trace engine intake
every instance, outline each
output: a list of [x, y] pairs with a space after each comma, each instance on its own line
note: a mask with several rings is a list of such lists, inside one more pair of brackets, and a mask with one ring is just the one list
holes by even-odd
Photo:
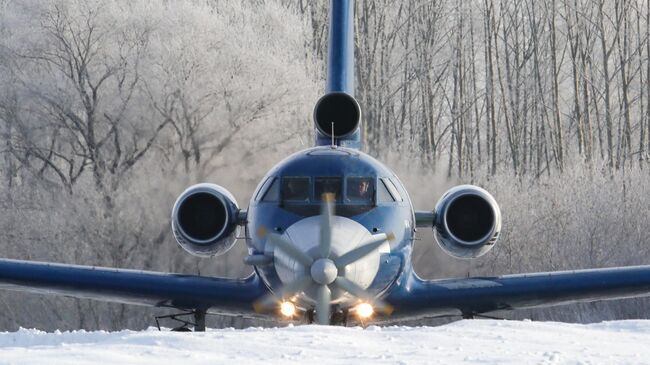
[[225, 253], [233, 246], [239, 233], [239, 227], [237, 223], [237, 216], [239, 209], [236, 201], [232, 194], [222, 187], [214, 184], [204, 183], [191, 186], [182, 193], [175, 202], [172, 212], [172, 230], [176, 240], [182, 248], [193, 255], [203, 257], [209, 257]]
[[358, 129], [361, 116], [361, 110], [359, 105], [355, 98], [346, 93], [340, 92], [336, 92], [323, 95], [316, 104], [314, 111], [314, 120], [317, 128], [320, 133], [328, 137], [340, 138], [345, 137], [353, 133]]
[[452, 256], [459, 258], [475, 258], [483, 255], [492, 249], [498, 238], [501, 228], [501, 215], [499, 207], [494, 198], [484, 189], [471, 185], [462, 185], [453, 188], [444, 194], [437, 204], [435, 210], [434, 231], [436, 240], [442, 249]]

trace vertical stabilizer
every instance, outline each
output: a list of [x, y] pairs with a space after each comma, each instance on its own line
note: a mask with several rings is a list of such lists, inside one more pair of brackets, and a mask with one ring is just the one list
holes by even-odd
[[354, 98], [354, 0], [331, 0], [329, 39], [326, 94], [317, 102], [314, 111], [314, 118], [316, 129], [316, 145], [328, 145], [333, 143], [337, 145], [354, 148], [360, 148], [360, 129], [361, 111], [358, 103]]

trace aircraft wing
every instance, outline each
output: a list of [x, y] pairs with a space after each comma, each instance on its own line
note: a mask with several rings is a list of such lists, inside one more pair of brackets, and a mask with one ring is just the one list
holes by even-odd
[[478, 277], [457, 279], [423, 280], [413, 273], [405, 276], [403, 281], [389, 295], [385, 300], [394, 307], [393, 317], [432, 316], [454, 314], [469, 316], [499, 310], [507, 310], [551, 306], [581, 302], [650, 296], [650, 266], [632, 266], [628, 267], [520, 274], [491, 277]]
[[0, 289], [5, 289], [37, 293], [62, 295], [71, 297], [106, 301], [111, 302], [159, 307], [170, 307], [182, 309], [205, 309], [212, 312], [225, 311], [236, 313], [253, 312], [253, 302], [268, 291], [257, 275], [253, 274], [245, 279], [231, 279], [120, 269], [46, 263], [40, 262], [0, 259]]

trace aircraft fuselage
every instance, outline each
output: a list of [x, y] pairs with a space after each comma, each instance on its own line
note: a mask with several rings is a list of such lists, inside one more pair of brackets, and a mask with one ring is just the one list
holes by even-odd
[[[313, 249], [318, 245], [304, 242], [316, 242], [318, 233], [317, 217], [320, 211], [322, 193], [334, 193], [336, 216], [341, 220], [339, 225], [334, 225], [334, 230], [347, 230], [343, 235], [352, 239], [356, 235], [349, 230], [367, 230], [357, 235], [384, 233], [392, 233], [395, 238], [379, 249], [379, 266], [375, 269], [372, 263], [367, 263], [357, 269], [349, 268], [351, 279], [366, 287], [367, 291], [376, 296], [384, 294], [410, 266], [410, 257], [415, 230], [415, 219], [412, 204], [405, 188], [394, 172], [372, 157], [358, 150], [342, 147], [320, 146], [296, 152], [278, 164], [266, 174], [252, 196], [248, 210], [246, 229], [247, 246], [251, 255], [260, 254], [271, 249], [264, 238], [257, 234], [260, 229], [267, 229], [287, 237], [297, 246], [304, 245], [303, 250]], [[291, 270], [302, 270], [276, 258], [276, 263], [256, 266], [256, 271], [270, 290], [274, 291], [291, 279]], [[342, 240], [334, 250], [339, 255], [355, 247], [345, 247], [348, 243]]]

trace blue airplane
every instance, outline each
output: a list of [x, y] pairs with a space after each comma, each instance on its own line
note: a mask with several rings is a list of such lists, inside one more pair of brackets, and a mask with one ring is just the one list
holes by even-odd
[[240, 209], [234, 197], [223, 187], [208, 183], [191, 186], [181, 194], [174, 205], [171, 218], [173, 233], [180, 246], [193, 255], [208, 257], [222, 254], [231, 248], [243, 233], [248, 249], [244, 263], [251, 266], [255, 273], [244, 279], [232, 279], [1, 259], [0, 264], [0, 288], [146, 306], [171, 308], [184, 312], [167, 317], [179, 320], [179, 314], [193, 315], [180, 330], [192, 324], [197, 332], [205, 329], [205, 313], [268, 314], [319, 324], [346, 324], [349, 319], [362, 321], [456, 315], [467, 318], [496, 310], [507, 310], [650, 295], [650, 266], [644, 266], [423, 281], [413, 270], [411, 256], [417, 228], [431, 228], [439, 245], [453, 257], [471, 259], [484, 255], [496, 244], [501, 228], [501, 212], [495, 200], [486, 190], [470, 185], [457, 186], [445, 193], [432, 211], [415, 212], [405, 187], [390, 169], [361, 150], [360, 126], [361, 109], [354, 97], [354, 67], [353, 0], [331, 0], [327, 92], [316, 104], [313, 116], [315, 124], [315, 146], [289, 156], [268, 172], [254, 192], [247, 209]]

